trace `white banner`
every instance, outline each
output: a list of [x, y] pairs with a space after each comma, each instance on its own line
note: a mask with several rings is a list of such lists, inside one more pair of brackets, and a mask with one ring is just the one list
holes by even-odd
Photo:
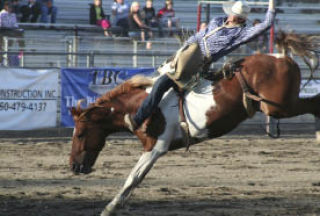
[[[307, 80], [301, 80], [301, 89], [302, 88], [300, 92], [299, 96], [302, 97], [310, 97], [315, 96], [315, 95], [320, 93], [320, 80], [318, 79], [314, 79], [316, 80], [312, 80], [309, 82], [308, 83], [307, 82]], [[308, 84], [303, 88], [302, 87], [306, 84], [306, 83]]]
[[57, 125], [57, 104], [59, 91], [58, 84], [59, 69], [41, 70], [20, 69], [8, 68], [0, 68], [0, 72], [1, 76], [0, 81], [0, 120], [1, 118], [0, 130], [27, 130], [43, 128], [54, 127]]

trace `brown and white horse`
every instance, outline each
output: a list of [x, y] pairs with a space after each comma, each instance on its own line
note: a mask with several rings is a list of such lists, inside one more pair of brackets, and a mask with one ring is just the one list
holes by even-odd
[[[70, 162], [71, 170], [76, 173], [89, 173], [105, 143], [106, 136], [115, 132], [128, 131], [124, 123], [124, 113], [135, 113], [149, 91], [150, 81], [145, 79], [132, 79], [120, 85], [100, 98], [88, 108], [83, 110], [79, 106], [71, 110], [75, 124]], [[252, 108], [256, 111], [260, 111], [276, 118], [285, 118], [310, 113], [320, 117], [320, 94], [310, 98], [299, 98], [299, 94], [301, 74], [298, 65], [288, 55], [279, 58], [268, 55], [257, 54], [245, 58], [241, 63], [241, 75], [252, 93], [263, 100], [259, 102], [254, 100]], [[229, 80], [223, 79], [213, 85], [208, 81], [202, 81], [193, 90], [186, 94], [185, 99], [184, 111], [189, 125], [191, 144], [195, 144], [203, 140], [221, 136], [229, 132], [249, 116], [243, 102], [243, 89], [238, 78], [235, 76]], [[178, 97], [175, 91], [171, 90], [163, 98], [158, 110], [144, 123], [143, 130], [138, 130], [134, 133], [142, 142], [144, 152], [130, 173], [122, 189], [106, 207], [101, 215], [110, 215], [118, 207], [124, 204], [132, 191], [143, 179], [157, 160], [171, 150], [185, 147], [185, 138], [179, 122]], [[310, 56], [302, 42], [290, 43], [292, 35], [283, 34], [279, 46], [285, 49], [292, 48], [294, 52], [300, 54], [308, 60]], [[310, 64], [310, 68], [314, 71], [317, 64]]]

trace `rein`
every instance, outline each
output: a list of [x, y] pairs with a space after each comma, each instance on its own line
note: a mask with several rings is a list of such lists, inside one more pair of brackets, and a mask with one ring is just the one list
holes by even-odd
[[265, 99], [261, 97], [257, 94], [255, 93], [251, 93], [250, 89], [251, 89], [247, 83], [241, 71], [241, 70], [237, 71], [236, 70], [235, 74], [240, 84], [244, 94], [245, 94], [245, 96], [257, 102], [263, 102], [268, 104], [279, 108], [283, 109], [286, 107], [281, 106], [281, 105], [272, 101]]
[[90, 108], [84, 112], [79, 116], [79, 121], [82, 122], [87, 122], [91, 121], [87, 119], [84, 120], [80, 120], [82, 118], [87, 117], [85, 116], [94, 110], [98, 108], [107, 108], [103, 106], [95, 106]]

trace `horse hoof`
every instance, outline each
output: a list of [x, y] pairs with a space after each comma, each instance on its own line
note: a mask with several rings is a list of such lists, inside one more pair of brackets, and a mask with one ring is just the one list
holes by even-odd
[[116, 216], [116, 213], [112, 212], [111, 212], [104, 210], [101, 214], [100, 216]]
[[104, 211], [104, 212], [101, 213], [101, 216], [116, 216], [116, 213], [112, 213]]

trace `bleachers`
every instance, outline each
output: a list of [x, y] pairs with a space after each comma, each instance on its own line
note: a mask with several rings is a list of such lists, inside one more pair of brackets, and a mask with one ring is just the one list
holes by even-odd
[[[59, 9], [57, 24], [53, 27], [44, 24], [22, 25], [25, 29], [26, 51], [68, 52], [68, 41], [70, 37], [76, 34], [80, 36], [80, 40], [79, 45], [76, 51], [81, 52], [98, 52], [103, 53], [119, 51], [120, 52], [145, 52], [144, 44], [139, 44], [136, 48], [133, 41], [127, 38], [106, 38], [102, 37], [102, 30], [95, 26], [88, 24], [89, 16], [89, 5], [93, 0], [70, 0], [66, 1], [62, 0], [55, 0], [55, 4]], [[320, 22], [320, 18], [319, 14], [320, 8], [318, 4], [314, 3], [303, 3], [284, 3], [278, 8], [282, 11], [277, 15], [277, 23], [276, 27], [286, 30], [295, 30], [300, 32], [320, 34], [319, 28]], [[175, 6], [176, 14], [181, 20], [182, 27], [194, 30], [196, 28], [197, 16], [197, 1], [193, 0], [175, 0]], [[69, 65], [66, 55], [59, 56], [55, 55], [49, 56], [37, 56], [36, 58], [31, 55], [25, 55], [24, 61], [25, 65], [34, 67], [39, 66], [43, 67], [48, 66], [60, 67]], [[95, 58], [95, 66], [130, 66], [134, 65], [132, 56], [114, 57], [110, 55], [97, 55]], [[159, 38], [155, 37], [152, 50], [147, 53], [164, 51], [168, 53], [173, 53], [180, 45], [178, 41], [173, 37]], [[137, 66], [144, 66], [159, 65], [165, 58], [164, 56], [142, 57], [137, 56], [138, 62]], [[221, 9], [221, 5], [211, 5], [211, 17], [216, 16], [224, 15]], [[87, 65], [88, 58], [86, 55], [78, 57], [78, 66], [83, 67]], [[111, 13], [110, 9], [113, 1], [109, 0], [104, 0], [103, 5], [104, 9], [107, 14]], [[250, 16], [251, 21], [256, 18], [264, 19], [264, 12], [253, 12]], [[164, 0], [159, 1], [154, 1], [154, 5], [157, 11], [163, 6]], [[18, 50], [17, 46], [11, 48], [12, 51]], [[144, 5], [145, 0], [140, 0], [141, 5]], [[204, 9], [202, 19], [205, 20]], [[76, 27], [82, 30], [76, 31]]]
[[[279, 27], [296, 30], [302, 32], [310, 31], [314, 32], [320, 24], [320, 5], [316, 3], [303, 3], [303, 1], [296, 3], [292, 3], [292, 1], [288, 1], [277, 7], [284, 13], [278, 13], [277, 19]], [[55, 3], [59, 9], [58, 22], [61, 23], [84, 24], [88, 24], [89, 16], [89, 5], [93, 0], [70, 0], [66, 1], [62, 0], [56, 0]], [[174, 0], [174, 7], [176, 12], [176, 16], [180, 18], [181, 23], [181, 27], [195, 29], [197, 21], [197, 1], [193, 0]], [[211, 7], [211, 13], [215, 16], [223, 15], [220, 5], [213, 4]], [[111, 5], [113, 1], [105, 0], [103, 3], [103, 7], [106, 13], [110, 15], [111, 13]], [[154, 6], [157, 11], [162, 8], [164, 4], [164, 0], [159, 1], [154, 1]], [[263, 19], [265, 13], [252, 13], [250, 20], [257, 18]], [[141, 5], [144, 5], [145, 0], [140, 0]], [[201, 20], [205, 21], [204, 15], [203, 15]]]
[[[25, 67], [87, 67], [88, 65], [96, 67], [116, 66], [119, 67], [130, 67], [134, 66], [141, 67], [159, 66], [165, 59], [176, 51], [181, 44], [173, 37], [155, 38], [152, 50], [150, 51], [145, 50], [145, 44], [141, 43], [137, 43], [128, 38], [116, 38], [118, 37], [107, 38], [103, 37], [102, 30], [95, 26], [88, 25], [89, 15], [89, 5], [93, 0], [55, 0], [55, 4], [59, 9], [57, 23], [53, 28], [48, 25], [38, 24], [26, 26], [21, 25], [26, 29], [24, 39], [26, 43], [25, 51], [23, 62]], [[320, 35], [320, 22], [319, 9], [320, 5], [313, 3], [300, 3], [284, 3], [278, 8], [282, 11], [277, 16], [277, 22], [276, 27], [286, 30], [295, 30], [299, 32], [316, 34]], [[197, 1], [193, 0], [174, 0], [175, 4], [176, 16], [181, 18], [181, 26], [188, 29], [195, 29], [197, 21]], [[259, 114], [245, 124], [264, 124], [264, 116]], [[289, 123], [304, 122], [312, 122], [314, 118], [309, 116], [303, 116], [301, 119], [293, 118]], [[219, 5], [212, 5], [211, 10], [212, 16], [224, 15]], [[303, 71], [303, 76], [307, 77], [309, 73], [304, 63], [296, 57], [296, 60]], [[111, 14], [110, 7], [112, 0], [103, 0], [103, 6], [107, 14]], [[253, 12], [250, 16], [251, 20], [258, 18], [263, 19], [264, 13]], [[75, 35], [80, 36], [77, 47], [77, 49], [73, 50], [71, 45]], [[164, 0], [153, 2], [157, 11], [163, 6]], [[75, 57], [65, 54], [71, 51], [76, 51], [84, 55]], [[20, 51], [16, 43], [8, 51]], [[90, 53], [94, 54], [94, 60], [93, 64], [90, 63]], [[135, 53], [149, 55], [149, 56], [131, 55]], [[33, 52], [37, 53], [41, 52], [47, 54], [39, 55], [32, 54]], [[222, 63], [223, 59], [215, 65], [218, 67]], [[203, 10], [202, 20], [204, 21], [205, 15]], [[139, 0], [140, 3], [144, 4], [144, 0]], [[78, 25], [80, 31], [75, 31]], [[77, 65], [71, 63], [76, 60]], [[240, 50], [234, 54], [240, 54]]]

